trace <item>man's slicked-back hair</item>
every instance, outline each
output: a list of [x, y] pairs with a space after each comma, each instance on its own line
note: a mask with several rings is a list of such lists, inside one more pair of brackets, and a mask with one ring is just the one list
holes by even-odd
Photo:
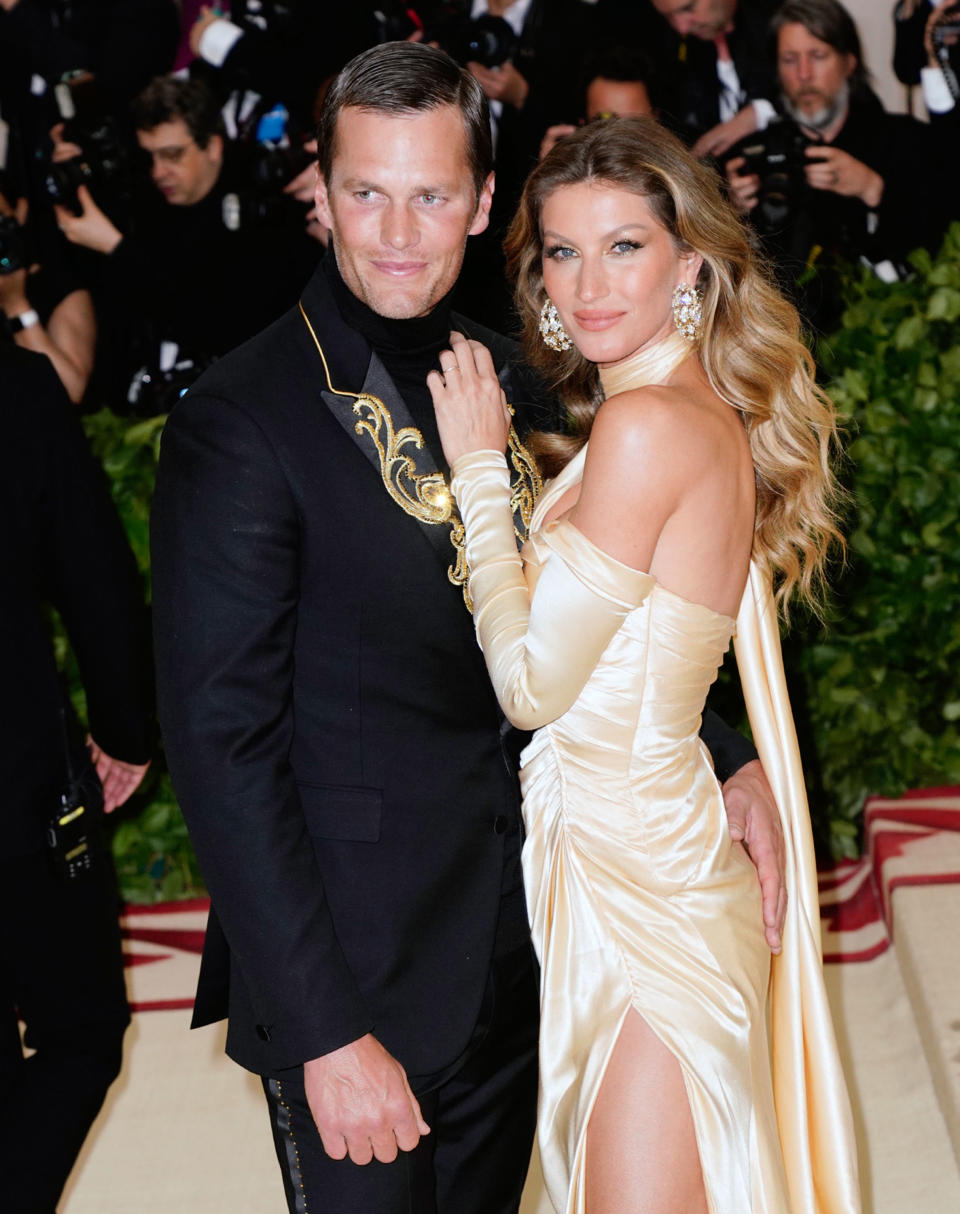
[[493, 157], [488, 106], [481, 87], [473, 77], [444, 52], [424, 44], [399, 41], [379, 44], [359, 54], [344, 67], [328, 88], [320, 112], [317, 129], [319, 170], [324, 180], [329, 182], [336, 152], [337, 122], [340, 112], [346, 107], [398, 116], [422, 113], [444, 106], [455, 106], [461, 111], [465, 129], [468, 160], [477, 198], [493, 166]]

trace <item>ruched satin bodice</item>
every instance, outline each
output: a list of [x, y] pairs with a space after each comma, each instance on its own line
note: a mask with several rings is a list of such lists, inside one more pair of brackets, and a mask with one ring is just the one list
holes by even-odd
[[[600, 550], [567, 519], [546, 520], [584, 471], [585, 447], [543, 491], [520, 560], [514, 547], [506, 463], [497, 452], [476, 452], [455, 462], [452, 486], [464, 521], [477, 633], [500, 704], [513, 723], [536, 730], [520, 761], [525, 824], [523, 867], [533, 940], [541, 963], [541, 1077], [538, 1138], [545, 1182], [557, 1214], [585, 1214], [585, 1131], [624, 1018], [634, 1010], [678, 1059], [690, 1103], [710, 1214], [857, 1214], [859, 1199], [851, 1118], [823, 986], [812, 844], [803, 784], [786, 694], [769, 579], [753, 566], [736, 621], [682, 597]], [[738, 661], [754, 735], [778, 803], [786, 841], [789, 902], [782, 954], [772, 963], [763, 933], [760, 888], [744, 846], [731, 840], [718, 782], [698, 733], [706, 695], [735, 631]], [[641, 377], [668, 373], [689, 352], [672, 339], [639, 359]], [[638, 367], [630, 366], [616, 385], [629, 387]]]

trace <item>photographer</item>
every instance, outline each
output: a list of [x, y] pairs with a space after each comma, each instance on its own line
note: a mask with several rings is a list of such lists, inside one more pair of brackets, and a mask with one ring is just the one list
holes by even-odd
[[669, 72], [663, 72], [663, 91], [656, 100], [666, 123], [690, 143], [696, 156], [720, 155], [739, 139], [765, 127], [774, 115], [772, 100], [776, 88], [767, 50], [768, 26], [778, 0], [648, 0], [669, 28], [659, 23], [657, 47], [653, 48], [658, 63], [669, 64]]
[[[298, 134], [312, 126], [317, 93], [324, 81], [356, 53], [377, 40], [375, 17], [365, 4], [339, 5], [333, 21], [328, 7], [313, 0], [231, 0], [227, 3], [201, 4], [193, 24], [184, 31], [185, 44], [176, 59], [177, 67], [190, 65], [191, 75], [206, 79], [221, 95], [254, 93], [268, 105], [282, 103], [291, 115], [293, 128]], [[242, 112], [244, 104], [233, 102], [231, 112]]]
[[900, 0], [894, 11], [895, 31], [894, 71], [900, 81], [909, 86], [921, 85], [925, 104], [932, 123], [951, 127], [955, 135], [960, 127], [960, 4], [955, 0]]
[[[0, 747], [5, 781], [0, 846], [0, 1171], [4, 1209], [16, 1214], [52, 1214], [85, 1137], [120, 1066], [129, 1012], [125, 995], [116, 891], [109, 850], [97, 842], [100, 802], [108, 813], [129, 798], [144, 776], [152, 745], [151, 681], [141, 580], [99, 467], [94, 462], [76, 416], [47, 360], [0, 338], [0, 380], [3, 384], [5, 464], [0, 482], [0, 657], [7, 686], [0, 707]], [[79, 666], [93, 739], [85, 747], [58, 679], [46, 605], [59, 611]], [[24, 1022], [29, 1058], [22, 1052], [17, 1020]]]
[[[619, 43], [604, 43], [587, 56], [583, 72], [583, 121], [590, 122], [604, 117], [655, 116], [655, 111], [651, 98], [652, 69], [646, 56], [637, 50]], [[574, 125], [568, 123], [549, 126], [541, 142], [539, 155], [542, 160], [558, 140], [576, 129]]]
[[51, 270], [49, 264], [42, 267], [34, 261], [27, 221], [27, 200], [20, 197], [14, 209], [0, 193], [0, 316], [8, 334], [17, 345], [48, 356], [73, 403], [82, 401], [93, 367], [96, 338], [96, 321], [91, 293], [63, 267]]
[[155, 193], [136, 201], [128, 230], [123, 232], [98, 205], [86, 185], [77, 186], [77, 212], [62, 204], [55, 209], [59, 226], [68, 240], [102, 255], [98, 304], [120, 328], [135, 326], [130, 336], [136, 357], [124, 368], [127, 378], [142, 364], [127, 397], [141, 411], [165, 411], [187, 383], [210, 361], [245, 340], [295, 301], [317, 258], [316, 245], [301, 232], [300, 208], [277, 192], [255, 185], [257, 163], [245, 161], [241, 149], [227, 146], [215, 98], [201, 82], [159, 78], [148, 87], [132, 106], [137, 143], [149, 159]]
[[733, 201], [761, 233], [787, 284], [815, 267], [821, 273], [800, 302], [810, 324], [828, 328], [837, 318], [839, 283], [833, 280], [834, 262], [867, 260], [883, 278], [895, 279], [909, 249], [938, 240], [943, 226], [930, 205], [938, 182], [937, 157], [928, 126], [906, 116], [887, 113], [869, 87], [856, 26], [847, 11], [835, 0], [786, 0], [772, 21], [784, 123], [771, 125], [763, 135], [739, 145], [725, 167]]
[[123, 109], [154, 75], [170, 70], [176, 45], [178, 20], [175, 0], [0, 0], [0, 76], [6, 77], [5, 86], [25, 94], [36, 89], [33, 77], [41, 78], [50, 89], [68, 73], [83, 69], [93, 74], [113, 107]]

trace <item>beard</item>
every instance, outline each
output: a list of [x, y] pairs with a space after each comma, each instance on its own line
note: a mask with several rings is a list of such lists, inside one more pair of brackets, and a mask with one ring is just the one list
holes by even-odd
[[823, 96], [823, 104], [821, 108], [811, 113], [802, 109], [785, 93], [780, 94], [785, 114], [798, 125], [819, 133], [830, 128], [845, 112], [849, 103], [849, 86], [845, 81], [840, 90], [832, 97]]

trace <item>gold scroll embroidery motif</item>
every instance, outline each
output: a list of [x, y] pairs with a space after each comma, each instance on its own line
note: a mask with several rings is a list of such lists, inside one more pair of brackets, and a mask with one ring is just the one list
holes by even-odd
[[[465, 532], [452, 494], [441, 472], [417, 473], [414, 452], [423, 450], [423, 436], [417, 428], [409, 426], [396, 430], [390, 413], [383, 401], [371, 394], [337, 390], [332, 385], [325, 356], [301, 302], [300, 309], [321, 358], [329, 391], [335, 395], [354, 397], [353, 412], [358, 418], [355, 428], [358, 435], [368, 435], [377, 452], [383, 484], [389, 495], [407, 514], [426, 524], [449, 524], [451, 543], [456, 557], [447, 571], [452, 584], [460, 587], [468, 610], [473, 609], [465, 551]], [[536, 500], [542, 489], [542, 481], [532, 458], [511, 426], [508, 441], [508, 452], [514, 475], [511, 487], [511, 507], [515, 521], [515, 533], [520, 544], [526, 540]]]

